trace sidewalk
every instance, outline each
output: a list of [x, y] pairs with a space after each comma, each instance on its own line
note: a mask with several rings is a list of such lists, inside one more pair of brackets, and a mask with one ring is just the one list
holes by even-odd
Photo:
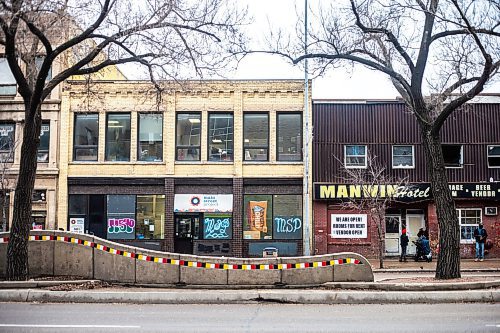
[[[70, 281], [36, 281], [16, 282], [0, 281], [0, 302], [43, 302], [66, 303], [123, 303], [146, 304], [225, 304], [266, 302], [300, 304], [369, 304], [398, 303], [451, 303], [474, 302], [500, 302], [500, 259], [474, 263], [474, 260], [462, 260], [461, 269], [463, 273], [470, 272], [468, 276], [460, 280], [440, 281], [433, 280], [436, 262], [427, 263], [410, 261], [401, 263], [397, 260], [384, 260], [384, 269], [374, 269], [375, 282], [342, 282], [311, 286], [190, 286], [179, 287], [168, 285], [162, 286], [111, 285], [90, 280]], [[84, 288], [71, 288], [79, 285], [88, 286]], [[378, 261], [370, 260], [373, 265], [378, 265]]]

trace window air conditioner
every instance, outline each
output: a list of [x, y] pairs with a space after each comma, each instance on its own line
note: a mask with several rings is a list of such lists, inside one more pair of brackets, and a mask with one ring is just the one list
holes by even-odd
[[495, 216], [493, 215], [498, 215], [498, 211], [497, 207], [485, 207], [485, 215], [490, 215]]

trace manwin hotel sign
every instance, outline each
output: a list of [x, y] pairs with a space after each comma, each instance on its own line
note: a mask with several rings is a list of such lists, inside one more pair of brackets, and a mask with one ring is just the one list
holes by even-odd
[[[343, 200], [373, 198], [393, 198], [397, 201], [419, 201], [432, 199], [432, 193], [430, 183], [423, 183], [402, 185], [384, 184], [369, 185], [357, 184], [336, 184], [314, 183], [314, 196], [315, 200]], [[497, 183], [453, 183], [449, 185], [453, 198], [468, 199], [479, 199], [500, 200], [500, 185]]]

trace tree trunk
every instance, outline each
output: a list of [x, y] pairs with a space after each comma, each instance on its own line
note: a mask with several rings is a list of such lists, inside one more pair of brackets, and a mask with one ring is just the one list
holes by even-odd
[[460, 232], [459, 223], [455, 207], [455, 203], [451, 196], [451, 192], [449, 188], [440, 139], [438, 136], [431, 133], [431, 128], [424, 126], [422, 130], [423, 147], [427, 158], [426, 162], [431, 182], [431, 187], [436, 207], [439, 229], [439, 251], [435, 277], [438, 279], [452, 279], [461, 277], [460, 268]]
[[32, 207], [32, 195], [35, 181], [37, 165], [37, 155], [41, 122], [41, 114], [39, 106], [32, 114], [35, 114], [30, 119], [28, 110], [26, 113], [25, 123], [23, 131], [23, 140], [21, 148], [21, 154], [20, 169], [14, 197], [13, 220], [9, 240], [7, 252], [7, 280], [27, 280], [29, 276], [28, 261], [28, 245]]

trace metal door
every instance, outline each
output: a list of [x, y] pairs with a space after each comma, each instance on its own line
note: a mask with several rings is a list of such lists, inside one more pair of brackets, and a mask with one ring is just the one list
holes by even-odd
[[422, 215], [407, 215], [407, 233], [409, 238], [409, 242], [407, 250], [407, 254], [411, 254], [412, 255], [416, 254], [416, 247], [414, 243], [412, 242], [417, 240], [417, 235], [420, 228], [424, 228], [425, 227], [424, 216]]
[[401, 231], [401, 216], [397, 215], [386, 215], [385, 222], [385, 256], [395, 256], [399, 255], [401, 250], [400, 245], [400, 238], [399, 238]]
[[198, 234], [199, 230], [199, 223], [200, 219], [198, 215], [191, 215], [187, 216], [175, 216], [175, 227], [174, 248], [175, 253], [193, 254], [193, 239], [197, 239]]

